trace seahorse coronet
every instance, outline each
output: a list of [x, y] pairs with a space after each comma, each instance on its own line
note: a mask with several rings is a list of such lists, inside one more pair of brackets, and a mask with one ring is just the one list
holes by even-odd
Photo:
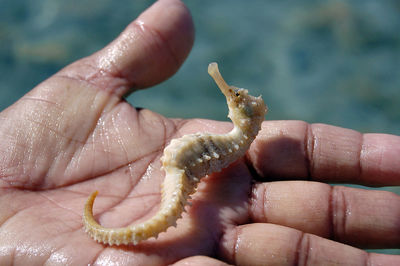
[[249, 95], [246, 89], [229, 86], [224, 80], [219, 72], [217, 63], [211, 63], [208, 67], [208, 72], [226, 98], [229, 110], [228, 117], [232, 120], [234, 127], [231, 131], [225, 134], [219, 134], [199, 133], [189, 134], [177, 139], [173, 139], [165, 149], [161, 159], [162, 165], [161, 169], [165, 172], [165, 178], [161, 188], [161, 203], [158, 212], [144, 223], [118, 228], [106, 228], [97, 223], [93, 215], [93, 203], [99, 191], [93, 192], [88, 198], [84, 207], [83, 220], [84, 227], [87, 234], [100, 243], [111, 245], [131, 244], [136, 245], [142, 241], [152, 237], [157, 239], [160, 233], [165, 232], [168, 228], [177, 226], [177, 220], [181, 218], [186, 206], [191, 205], [188, 201], [196, 190], [198, 184], [202, 178], [227, 167], [245, 154], [261, 128], [261, 124], [267, 111], [266, 106], [261, 96], [256, 97]]

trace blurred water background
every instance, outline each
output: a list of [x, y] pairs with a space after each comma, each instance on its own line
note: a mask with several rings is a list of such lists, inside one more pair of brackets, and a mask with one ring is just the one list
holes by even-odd
[[[253, 0], [185, 1], [192, 13], [196, 29], [196, 41], [188, 59], [176, 75], [167, 81], [153, 88], [132, 94], [128, 99], [134, 105], [151, 109], [169, 117], [197, 117], [222, 120], [226, 120], [227, 111], [225, 101], [206, 72], [209, 61], [218, 61], [221, 71], [228, 83], [249, 89], [253, 94], [262, 94], [270, 110], [267, 119], [300, 119], [311, 123], [318, 122], [351, 128], [363, 132], [380, 132], [400, 135], [400, 2], [395, 0], [390, 1], [364, 0], [297, 0]], [[103, 47], [120, 33], [125, 26], [153, 2], [141, 0], [0, 0], [0, 110], [4, 109], [36, 85], [66, 65]]]
[[[154, 88], [131, 95], [128, 100], [135, 105], [152, 109], [170, 117], [200, 117], [222, 120], [226, 119], [227, 110], [223, 98], [206, 72], [208, 62], [217, 61], [224, 76], [231, 84], [249, 89], [256, 94], [262, 94], [270, 110], [267, 119], [298, 119], [310, 122], [321, 122], [350, 128], [364, 132], [380, 132], [400, 134], [400, 1], [355, 0], [349, 1], [325, 0], [321, 1], [255, 0], [249, 1], [233, 0], [185, 1], [192, 13], [196, 28], [196, 41], [188, 60], [174, 77]], [[22, 1], [0, 0], [0, 111], [8, 106], [37, 84], [67, 64], [99, 49], [113, 39], [133, 19], [154, 1], [113, 0], [28, 0]]]

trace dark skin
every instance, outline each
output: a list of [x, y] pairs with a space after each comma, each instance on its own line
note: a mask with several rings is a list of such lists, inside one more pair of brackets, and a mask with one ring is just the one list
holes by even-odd
[[[105, 264], [118, 261], [122, 264], [153, 265], [175, 264], [180, 265], [291, 265], [296, 264], [319, 265], [323, 264], [362, 265], [369, 264], [400, 265], [400, 256], [367, 253], [359, 248], [400, 248], [400, 197], [390, 192], [365, 190], [338, 186], [332, 187], [324, 182], [343, 182], [377, 186], [400, 185], [400, 137], [381, 134], [361, 134], [351, 130], [320, 124], [311, 125], [300, 121], [282, 121], [264, 122], [261, 132], [246, 156], [221, 172], [203, 179], [188, 211], [178, 223], [178, 227], [170, 229], [157, 240], [151, 239], [136, 246], [108, 246], [97, 243], [84, 232], [81, 221], [84, 202], [92, 191], [99, 190], [99, 196], [94, 207], [95, 217], [105, 226], [122, 226], [141, 221], [151, 216], [158, 209], [160, 196], [159, 186], [164, 177], [159, 159], [166, 144], [173, 138], [198, 131], [220, 133], [230, 131], [231, 123], [195, 119], [189, 120], [169, 119], [148, 110], [137, 110], [124, 101], [122, 95], [163, 81], [177, 70], [191, 49], [194, 37], [193, 26], [190, 15], [184, 5], [177, 0], [164, 0], [156, 3], [131, 24], [116, 40], [99, 52], [70, 65], [39, 85], [0, 115], [0, 265], [53, 264]], [[271, 177], [280, 181], [270, 182]]]

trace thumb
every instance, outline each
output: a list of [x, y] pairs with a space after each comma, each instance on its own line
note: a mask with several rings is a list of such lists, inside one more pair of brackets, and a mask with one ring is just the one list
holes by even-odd
[[185, 5], [180, 0], [159, 0], [150, 7], [135, 20], [112, 42], [102, 50], [88, 57], [78, 61], [59, 72], [60, 75], [88, 81], [100, 88], [121, 96], [134, 90], [151, 86], [160, 83], [175, 73], [189, 54], [194, 40], [194, 28], [191, 16]]

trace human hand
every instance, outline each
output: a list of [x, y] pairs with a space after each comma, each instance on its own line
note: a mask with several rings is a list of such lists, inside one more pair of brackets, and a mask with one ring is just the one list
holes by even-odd
[[218, 133], [227, 132], [231, 127], [229, 123], [204, 120], [190, 120], [168, 119], [148, 110], [136, 110], [121, 98], [125, 93], [161, 82], [176, 71], [190, 50], [193, 40], [193, 31], [191, 19], [182, 3], [172, 0], [158, 2], [138, 18], [112, 43], [100, 52], [70, 65], [37, 87], [12, 106], [0, 114], [0, 236], [1, 264], [133, 264], [160, 265], [169, 263], [207, 265], [230, 263], [241, 265], [302, 263], [317, 264], [338, 262], [343, 264], [372, 262], [398, 263], [400, 259], [396, 256], [369, 254], [338, 242], [348, 243], [355, 246], [388, 248], [399, 246], [398, 224], [400, 211], [400, 198], [392, 193], [359, 190], [306, 181], [288, 181], [264, 183], [269, 177], [307, 179], [324, 182], [333, 181], [379, 185], [398, 185], [400, 181], [399, 137], [386, 135], [362, 135], [353, 131], [322, 125], [310, 125], [298, 121], [265, 122], [263, 128], [246, 157], [222, 171], [202, 180], [188, 211], [178, 222], [178, 228], [171, 228], [157, 239], [150, 239], [135, 246], [108, 246], [97, 243], [84, 232], [82, 222], [83, 206], [89, 194], [95, 190], [100, 192], [93, 211], [102, 225], [110, 227], [127, 225], [145, 220], [157, 211], [160, 197], [160, 184], [164, 177], [159, 160], [165, 145], [173, 138], [200, 131]]

